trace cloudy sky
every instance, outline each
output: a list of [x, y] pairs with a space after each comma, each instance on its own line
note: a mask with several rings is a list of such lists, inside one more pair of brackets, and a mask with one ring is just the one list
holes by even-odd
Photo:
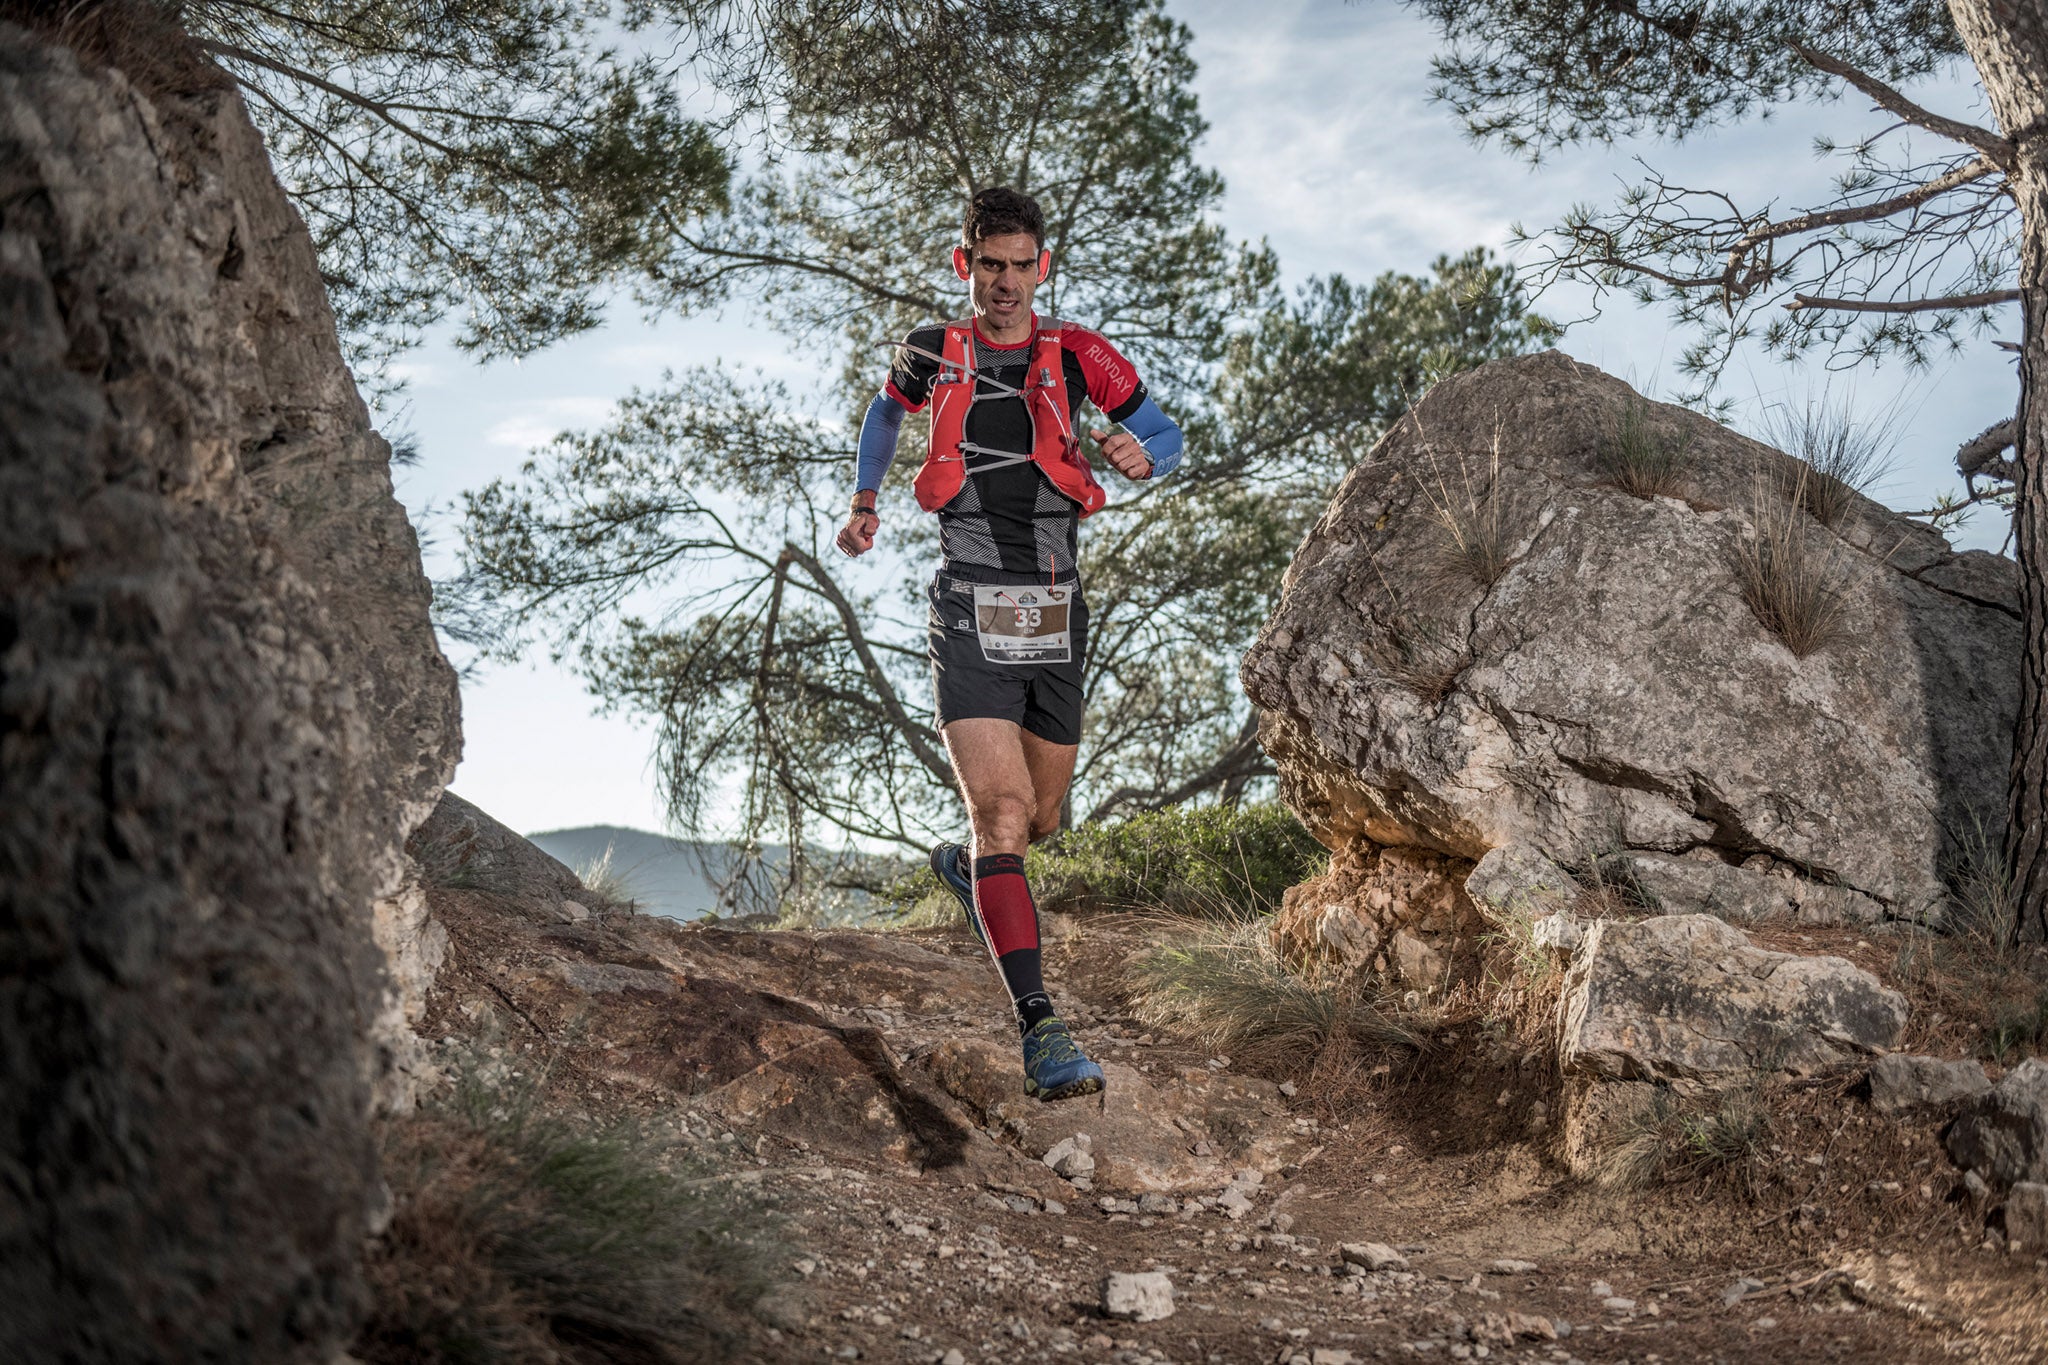
[[[1499, 151], [1465, 142], [1448, 111], [1426, 97], [1433, 32], [1391, 0], [1269, 0], [1254, 7], [1218, 0], [1172, 0], [1170, 8], [1192, 28], [1202, 108], [1211, 125], [1205, 153], [1229, 183], [1222, 217], [1233, 234], [1271, 240], [1292, 278], [1337, 271], [1365, 280], [1387, 269], [1423, 273], [1434, 256], [1483, 243], [1505, 251], [1514, 222], [1533, 228], [1555, 222], [1572, 203], [1611, 201], [1639, 156], [1676, 179], [1730, 188], [1749, 206], [1797, 206], [1819, 197], [1828, 169], [1810, 153], [1815, 133], [1853, 138], [1879, 126], [1860, 98], [1698, 137], [1681, 146], [1654, 143], [1562, 153], [1535, 172]], [[722, 318], [644, 326], [630, 317], [528, 361], [480, 366], [444, 346], [430, 345], [406, 358], [411, 385], [401, 412], [385, 420], [417, 435], [423, 461], [400, 475], [399, 493], [430, 533], [429, 572], [445, 574], [452, 564], [453, 524], [441, 513], [461, 491], [515, 472], [530, 450], [564, 429], [596, 424], [630, 387], [658, 382], [662, 371], [718, 358], [801, 382], [805, 377], [776, 336], [737, 311]], [[465, 756], [454, 786], [513, 827], [527, 831], [600, 823], [662, 828], [649, 762], [649, 733], [625, 719], [592, 715], [592, 700], [571, 674], [541, 659], [483, 670], [464, 690]], [[2012, 411], [2017, 382], [2003, 354], [1980, 342], [1922, 372], [1898, 367], [1832, 376], [1816, 365], [1790, 370], [1758, 355], [1739, 356], [1723, 382], [1747, 409], [1826, 391], [1866, 412], [1889, 411], [1900, 439], [1894, 475], [1875, 495], [1897, 507], [1919, 507], [1956, 482], [1950, 462], [1958, 442]], [[1615, 300], [1595, 319], [1586, 291], [1558, 287], [1537, 302], [1546, 315], [1573, 322], [1561, 348], [1658, 396], [1677, 388], [1673, 367], [1686, 342], [1658, 315]], [[1988, 123], [1967, 72], [1913, 93], [1940, 111]], [[2005, 528], [1982, 516], [1959, 540], [1995, 548]]]

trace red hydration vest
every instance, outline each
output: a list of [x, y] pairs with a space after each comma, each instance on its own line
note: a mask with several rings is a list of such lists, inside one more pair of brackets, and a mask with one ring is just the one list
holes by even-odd
[[[1022, 393], [1034, 436], [1029, 457], [1062, 494], [1078, 504], [1082, 518], [1105, 505], [1106, 495], [1086, 461], [1072, 427], [1065, 380], [1061, 322], [1047, 318], [1034, 335]], [[972, 319], [945, 323], [942, 364], [934, 380], [928, 454], [913, 483], [918, 503], [925, 511], [937, 511], [958, 495], [965, 479], [965, 427], [978, 387], [975, 369]]]

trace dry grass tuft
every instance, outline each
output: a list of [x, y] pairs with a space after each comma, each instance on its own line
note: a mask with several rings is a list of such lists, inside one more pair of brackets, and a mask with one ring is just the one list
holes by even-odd
[[43, 0], [0, 0], [0, 20], [17, 24], [71, 50], [86, 69], [109, 68], [120, 71], [144, 97], [179, 96], [232, 87], [234, 81], [212, 61], [178, 22], [179, 5], [148, 0], [75, 0], [57, 5]]
[[1659, 1184], [1718, 1179], [1744, 1183], [1753, 1180], [1771, 1138], [1761, 1076], [1748, 1083], [1695, 1104], [1686, 1104], [1661, 1088], [1641, 1112], [1616, 1128], [1610, 1144], [1597, 1161], [1592, 1180], [1601, 1188], [1622, 1193], [1638, 1192]]
[[1425, 619], [1402, 616], [1368, 644], [1367, 653], [1374, 667], [1430, 705], [1435, 705], [1448, 696], [1473, 659], [1469, 648], [1446, 628]]
[[1432, 469], [1418, 481], [1429, 506], [1432, 518], [1442, 534], [1441, 552], [1447, 569], [1486, 588], [1497, 582], [1514, 562], [1516, 539], [1512, 529], [1513, 517], [1500, 481], [1502, 430], [1496, 425], [1488, 472], [1476, 480], [1470, 466], [1461, 455], [1452, 474], [1447, 472], [1433, 445], [1428, 447]]
[[1557, 950], [1536, 940], [1533, 919], [1526, 914], [1488, 915], [1493, 928], [1479, 938], [1482, 957], [1479, 1010], [1482, 1018], [1530, 1051], [1548, 1052], [1553, 1045], [1557, 1006], [1565, 978], [1564, 958]]
[[1894, 463], [1898, 426], [1896, 412], [1888, 409], [1872, 422], [1858, 422], [1847, 407], [1819, 395], [1795, 409], [1785, 404], [1769, 408], [1763, 423], [1763, 440], [1803, 463], [1805, 470], [1784, 470], [1782, 492], [1830, 529], [1839, 525], [1855, 503], [1888, 475]]
[[757, 1213], [742, 1208], [715, 1182], [685, 1179], [668, 1169], [668, 1154], [631, 1128], [585, 1126], [539, 1111], [529, 1090], [493, 1089], [472, 1073], [442, 1105], [388, 1121], [382, 1135], [384, 1169], [396, 1203], [393, 1221], [366, 1259], [374, 1304], [352, 1353], [372, 1365], [453, 1362], [715, 1361], [729, 1358], [737, 1338], [728, 1329], [769, 1284]]
[[585, 890], [602, 902], [605, 908], [631, 913], [637, 910], [641, 897], [629, 871], [616, 865], [616, 841], [609, 841], [602, 853], [579, 864], [572, 869]]
[[1753, 533], [1738, 546], [1735, 565], [1743, 598], [1764, 627], [1777, 635], [1796, 656], [1804, 658], [1846, 637], [1846, 590], [1852, 566], [1850, 556], [1830, 537], [1813, 529], [1803, 503], [1810, 472], [1802, 468], [1783, 497], [1770, 479], [1760, 474], [1755, 484], [1752, 515]]
[[1644, 500], [1659, 496], [1680, 497], [1690, 482], [1692, 444], [1689, 430], [1674, 439], [1661, 434], [1653, 427], [1649, 402], [1631, 395], [1617, 415], [1612, 428], [1598, 446], [1598, 466], [1611, 481], [1631, 495]]
[[1415, 1047], [1417, 1039], [1371, 999], [1315, 973], [1293, 971], [1272, 948], [1266, 919], [1246, 917], [1231, 921], [1169, 920], [1171, 939], [1136, 958], [1126, 970], [1133, 1014], [1150, 1025], [1186, 1036], [1261, 1071], [1317, 1077], [1319, 1064], [1326, 1081], [1360, 1070], [1363, 1057]]

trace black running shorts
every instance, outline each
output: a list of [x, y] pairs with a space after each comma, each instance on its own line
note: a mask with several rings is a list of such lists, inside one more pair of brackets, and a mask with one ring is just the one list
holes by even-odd
[[929, 586], [929, 656], [932, 667], [937, 725], [968, 718], [1003, 718], [1052, 743], [1079, 744], [1083, 712], [1082, 681], [1086, 647], [1086, 609], [1077, 583], [985, 584], [942, 570]]

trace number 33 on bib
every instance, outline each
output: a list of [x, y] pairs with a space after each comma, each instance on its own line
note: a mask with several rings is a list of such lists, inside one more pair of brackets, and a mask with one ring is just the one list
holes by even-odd
[[1066, 663], [1072, 658], [1069, 619], [1072, 591], [1070, 587], [978, 585], [974, 588], [977, 634], [984, 658], [991, 663], [1024, 664]]

